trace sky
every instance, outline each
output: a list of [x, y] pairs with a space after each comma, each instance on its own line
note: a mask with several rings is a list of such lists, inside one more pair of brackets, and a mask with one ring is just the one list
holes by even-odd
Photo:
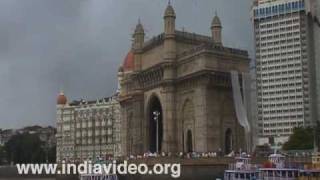
[[[163, 31], [163, 14], [168, 1], [164, 0], [0, 0], [0, 128], [19, 128], [31, 125], [55, 125], [56, 113], [56, 97], [62, 89], [69, 100], [82, 99], [92, 100], [112, 95], [117, 87], [117, 71], [131, 45], [131, 37], [139, 17], [146, 31], [146, 38], [149, 39]], [[253, 36], [250, 15], [251, 0], [171, 0], [177, 14], [176, 29], [210, 35], [210, 23], [216, 11], [223, 24], [223, 41], [226, 46], [248, 50], [252, 58], [253, 50]]]

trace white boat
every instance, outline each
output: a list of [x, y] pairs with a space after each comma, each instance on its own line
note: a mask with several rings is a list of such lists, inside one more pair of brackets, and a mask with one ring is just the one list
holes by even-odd
[[264, 180], [295, 180], [299, 177], [300, 169], [296, 168], [289, 168], [285, 167], [285, 156], [275, 153], [269, 156], [269, 162], [271, 163], [271, 167], [267, 167], [259, 168], [259, 179]]
[[275, 153], [269, 156], [269, 160], [268, 163], [261, 167], [259, 167], [250, 163], [251, 158], [247, 157], [239, 157], [235, 158], [236, 162], [237, 163], [231, 164], [230, 164], [228, 169], [226, 170], [225, 171], [224, 176], [224, 180], [294, 180], [298, 179], [299, 175], [300, 175], [301, 169], [297, 168], [289, 168], [285, 167], [285, 156]]
[[226, 170], [225, 171], [224, 176], [224, 180], [254, 180], [258, 179], [258, 170], [256, 165], [252, 165], [250, 161], [251, 161], [251, 158], [249, 157], [243, 157], [239, 156], [241, 157], [236, 157], [235, 160], [236, 161], [234, 164], [230, 164], [228, 169]]
[[279, 168], [260, 168], [259, 171], [259, 179], [264, 180], [295, 180], [299, 177], [300, 171], [299, 169], [280, 168]]

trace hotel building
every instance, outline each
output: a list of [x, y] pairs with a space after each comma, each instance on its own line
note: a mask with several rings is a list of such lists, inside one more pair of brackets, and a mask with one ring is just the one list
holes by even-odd
[[303, 126], [311, 126], [316, 117], [314, 109], [315, 105], [313, 101], [314, 90], [313, 85], [313, 79], [314, 73], [312, 69], [314, 65], [312, 49], [312, 40], [309, 34], [308, 21], [308, 17], [306, 13], [306, 6], [304, 0], [255, 0], [252, 10], [252, 18], [254, 25], [256, 60], [257, 90], [258, 124], [259, 130], [260, 144], [268, 143], [269, 139], [273, 138], [278, 145], [284, 143], [292, 133], [294, 127]]
[[121, 156], [120, 137], [120, 106], [117, 99], [117, 95], [107, 98], [100, 99], [95, 101], [84, 101], [86, 100], [75, 101], [68, 103], [65, 95], [62, 93], [58, 96], [57, 105], [57, 162], [60, 162], [64, 160], [67, 162], [80, 162], [86, 160], [95, 160], [99, 158], [105, 159], [109, 157], [116, 157]]

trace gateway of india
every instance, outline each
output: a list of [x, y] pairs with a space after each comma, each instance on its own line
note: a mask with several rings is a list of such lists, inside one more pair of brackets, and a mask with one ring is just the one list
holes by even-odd
[[140, 155], [146, 152], [169, 152], [173, 153], [184, 152], [222, 152], [227, 154], [232, 151], [247, 150], [244, 128], [240, 124], [237, 118], [235, 109], [231, 79], [231, 70], [239, 73], [239, 82], [242, 78], [241, 74], [249, 71], [249, 59], [247, 51], [225, 47], [222, 41], [222, 26], [219, 18], [216, 14], [210, 26], [212, 37], [176, 30], [175, 26], [176, 16], [174, 9], [169, 2], [164, 15], [164, 32], [145, 42], [145, 34], [143, 26], [139, 20], [134, 32], [132, 46], [118, 72], [120, 91], [119, 99], [121, 106], [122, 130], [122, 150], [125, 155]]

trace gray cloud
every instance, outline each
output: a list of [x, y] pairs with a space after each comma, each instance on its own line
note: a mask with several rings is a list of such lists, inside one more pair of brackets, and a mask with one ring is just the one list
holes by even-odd
[[[59, 89], [63, 88], [69, 99], [87, 98], [92, 99], [111, 95], [116, 89], [117, 81], [116, 77], [118, 68], [130, 46], [131, 34], [139, 17], [140, 17], [150, 38], [163, 30], [162, 16], [166, 5], [167, 0], [36, 0], [0, 0], [0, 128], [16, 128], [28, 125], [38, 124], [43, 125], [55, 125], [55, 103]], [[201, 33], [209, 35], [209, 25], [216, 9], [224, 26], [223, 37], [226, 45], [249, 50], [253, 52], [251, 25], [249, 16], [250, 6], [250, 0], [174, 0], [174, 5], [177, 15], [177, 28], [184, 28], [188, 31]]]

